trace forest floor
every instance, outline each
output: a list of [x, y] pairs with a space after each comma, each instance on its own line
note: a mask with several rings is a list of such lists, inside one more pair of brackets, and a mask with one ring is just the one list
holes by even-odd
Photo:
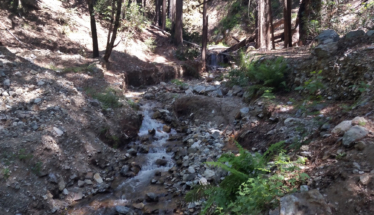
[[[170, 109], [172, 102], [180, 102], [179, 117], [190, 122], [189, 127], [194, 131], [192, 139], [203, 141], [206, 134], [213, 135], [212, 128], [219, 131], [224, 144], [222, 151], [238, 152], [231, 137], [236, 137], [245, 148], [251, 151], [264, 151], [272, 144], [295, 135], [295, 131], [305, 134], [311, 143], [295, 156], [302, 155], [309, 158], [304, 170], [312, 177], [307, 184], [312, 189], [319, 189], [335, 214], [373, 214], [374, 181], [366, 181], [374, 175], [373, 113], [372, 101], [349, 111], [345, 107], [353, 105], [354, 101], [337, 101], [323, 100], [311, 103], [300, 112], [304, 98], [297, 92], [282, 92], [269, 105], [260, 99], [246, 106], [240, 99], [241, 92], [220, 84], [227, 71], [215, 71], [213, 80], [203, 79], [181, 80], [184, 84], [180, 86], [172, 83], [158, 83], [154, 86], [126, 87], [124, 72], [164, 66], [184, 64], [174, 56], [176, 48], [164, 32], [150, 27], [134, 32], [131, 43], [127, 42], [126, 35], [119, 35], [123, 40], [113, 51], [109, 64], [91, 58], [91, 44], [89, 17], [84, 8], [69, 6], [59, 1], [44, 1], [45, 7], [40, 11], [35, 11], [21, 17], [0, 9], [0, 20], [14, 35], [1, 28], [1, 80], [3, 84], [0, 108], [0, 162], [1, 172], [0, 199], [0, 214], [48, 214], [54, 212], [61, 214], [93, 214], [86, 208], [74, 212], [75, 205], [84, 198], [88, 198], [87, 202], [95, 207], [109, 207], [105, 203], [89, 202], [101, 190], [107, 191], [109, 184], [117, 178], [123, 165], [129, 162], [122, 160], [131, 149], [121, 150], [109, 147], [100, 136], [102, 129], [111, 126], [115, 134], [122, 122], [123, 116], [133, 117], [140, 113], [128, 101], [144, 104], [148, 102], [147, 96], [161, 103], [162, 110]], [[370, 132], [357, 147], [343, 147], [339, 137], [328, 135], [334, 126], [345, 120], [350, 120], [357, 116], [364, 116], [368, 121], [366, 127]], [[106, 111], [90, 96], [92, 92], [105, 92], [109, 88], [124, 101], [123, 107]], [[251, 54], [282, 56], [301, 59], [310, 55], [308, 48], [297, 48], [290, 50], [281, 50], [269, 53], [255, 52]], [[171, 185], [183, 182], [189, 166], [183, 166], [177, 171], [161, 176]], [[166, 213], [197, 214], [199, 207], [180, 204]], [[98, 32], [100, 55], [104, 54], [107, 32], [104, 26], [98, 23]], [[143, 213], [158, 213], [157, 207], [141, 207], [138, 202], [132, 206]], [[214, 150], [207, 142], [206, 150], [217, 156], [218, 145]], [[200, 150], [201, 163], [207, 160], [206, 151]], [[266, 119], [262, 114], [277, 116], [275, 121]], [[237, 117], [238, 112], [249, 106], [249, 111]], [[206, 167], [195, 167], [203, 176]], [[285, 124], [286, 119], [294, 119], [297, 123]], [[195, 151], [189, 157], [195, 159]], [[85, 181], [84, 185], [78, 185], [79, 181]], [[106, 182], [100, 184], [100, 178]], [[173, 191], [176, 196], [182, 196]]]

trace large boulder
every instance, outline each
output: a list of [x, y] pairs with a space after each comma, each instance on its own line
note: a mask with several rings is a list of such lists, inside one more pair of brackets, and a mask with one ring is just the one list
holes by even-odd
[[345, 133], [342, 140], [344, 146], [351, 146], [354, 142], [359, 140], [363, 138], [368, 135], [368, 131], [366, 128], [359, 126], [354, 126], [351, 128], [346, 132]]
[[338, 49], [338, 44], [335, 42], [329, 42], [331, 43], [324, 44], [320, 44], [316, 47], [314, 49], [312, 53], [315, 56], [320, 59], [325, 58], [327, 58], [333, 55]]
[[331, 132], [333, 134], [340, 136], [342, 135], [352, 127], [352, 121], [350, 120], [345, 120], [347, 121], [343, 121], [336, 126], [334, 128]]
[[298, 215], [296, 214], [309, 215], [322, 214], [326, 215], [328, 214], [332, 214], [331, 208], [329, 206], [326, 202], [324, 198], [318, 190], [310, 190], [312, 191], [290, 194], [285, 196], [280, 199], [280, 215]]
[[333, 30], [329, 29], [321, 32], [316, 38], [317, 39], [319, 44], [326, 44], [336, 42], [339, 40], [339, 35]]
[[346, 39], [353, 39], [364, 36], [365, 34], [366, 33], [362, 30], [358, 30], [356, 31], [352, 31], [348, 33], [343, 37]]

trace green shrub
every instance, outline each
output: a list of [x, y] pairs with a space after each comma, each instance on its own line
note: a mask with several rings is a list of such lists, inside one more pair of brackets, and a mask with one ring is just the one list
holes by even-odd
[[2, 172], [3, 174], [4, 179], [7, 180], [10, 176], [10, 172], [9, 168], [4, 168]]
[[240, 69], [234, 69], [229, 72], [229, 80], [232, 85], [239, 85], [243, 87], [247, 87], [247, 91], [248, 91], [250, 95], [254, 95], [261, 96], [271, 99], [275, 97], [273, 93], [275, 91], [286, 88], [285, 75], [289, 70], [286, 62], [283, 57], [279, 57], [275, 59], [257, 60], [248, 60], [246, 55], [242, 51], [239, 55], [238, 64], [239, 62]]
[[103, 92], [95, 92], [91, 89], [86, 89], [86, 93], [93, 98], [96, 99], [101, 102], [102, 108], [106, 109], [111, 108], [117, 108], [121, 106], [121, 104], [119, 101], [119, 97], [115, 94], [115, 90], [111, 89], [112, 88], [108, 88]]
[[319, 94], [321, 93], [319, 92], [325, 88], [325, 86], [322, 82], [323, 76], [319, 75], [322, 73], [322, 69], [318, 72], [315, 71], [311, 72], [312, 77], [306, 81], [305, 81], [303, 85], [295, 88], [295, 90], [305, 91], [310, 95], [310, 99], [320, 99], [321, 97]]
[[[300, 160], [295, 162], [291, 162], [289, 157], [283, 152], [284, 141], [272, 145], [263, 155], [257, 153], [253, 154], [245, 150], [238, 144], [239, 152], [239, 156], [230, 153], [222, 155], [217, 162], [206, 162], [209, 165], [218, 167], [230, 172], [218, 186], [208, 185], [197, 185], [186, 195], [185, 200], [188, 202], [194, 202], [200, 200], [206, 200], [203, 208], [200, 214], [205, 214], [209, 211], [215, 211], [215, 214], [259, 214], [270, 208], [278, 201], [277, 198], [295, 190], [298, 185], [309, 176], [304, 173], [299, 173], [297, 165], [306, 161]], [[269, 176], [270, 168], [275, 166], [277, 170], [274, 174]], [[276, 160], [269, 166], [268, 162], [273, 159]], [[287, 181], [286, 178], [292, 178]]]
[[157, 45], [154, 39], [152, 38], [147, 38], [144, 42], [144, 43], [151, 52], [154, 52], [157, 46]]

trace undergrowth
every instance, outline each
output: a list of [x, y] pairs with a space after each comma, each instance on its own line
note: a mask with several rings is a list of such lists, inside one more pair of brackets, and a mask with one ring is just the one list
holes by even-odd
[[256, 60], [254, 59], [249, 60], [247, 56], [243, 53], [240, 53], [239, 57], [238, 62], [240, 66], [239, 69], [235, 69], [230, 71], [229, 76], [229, 80], [232, 85], [239, 85], [246, 88], [248, 93], [252, 96], [262, 96], [271, 99], [275, 97], [273, 93], [286, 88], [286, 79], [285, 77], [289, 70], [286, 62], [283, 57], [278, 57], [275, 59]]
[[85, 90], [88, 95], [93, 98], [96, 99], [101, 102], [102, 107], [105, 109], [112, 108], [116, 108], [121, 107], [121, 103], [119, 101], [119, 96], [117, 96], [115, 90], [108, 88], [103, 92], [96, 92], [89, 88], [86, 88]]
[[[208, 212], [212, 214], [262, 214], [267, 210], [276, 206], [278, 202], [278, 198], [296, 190], [298, 186], [304, 182], [309, 176], [299, 171], [298, 165], [303, 164], [306, 160], [291, 161], [283, 149], [284, 145], [284, 140], [273, 145], [262, 155], [258, 153], [253, 154], [245, 150], [238, 144], [239, 152], [239, 157], [231, 153], [224, 154], [219, 158], [217, 162], [208, 162], [205, 164], [221, 168], [229, 173], [218, 186], [212, 185], [197, 185], [186, 195], [185, 200], [188, 202], [194, 202], [202, 200], [205, 202], [200, 214], [207, 214]], [[270, 169], [277, 169], [270, 174]]]

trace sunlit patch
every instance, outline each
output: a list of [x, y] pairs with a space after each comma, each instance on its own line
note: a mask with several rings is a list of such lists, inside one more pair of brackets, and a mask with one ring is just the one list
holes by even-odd
[[54, 138], [50, 136], [45, 135], [43, 136], [42, 137], [42, 142], [44, 145], [45, 149], [50, 150], [56, 153], [61, 153], [61, 150], [57, 143], [54, 139]]

